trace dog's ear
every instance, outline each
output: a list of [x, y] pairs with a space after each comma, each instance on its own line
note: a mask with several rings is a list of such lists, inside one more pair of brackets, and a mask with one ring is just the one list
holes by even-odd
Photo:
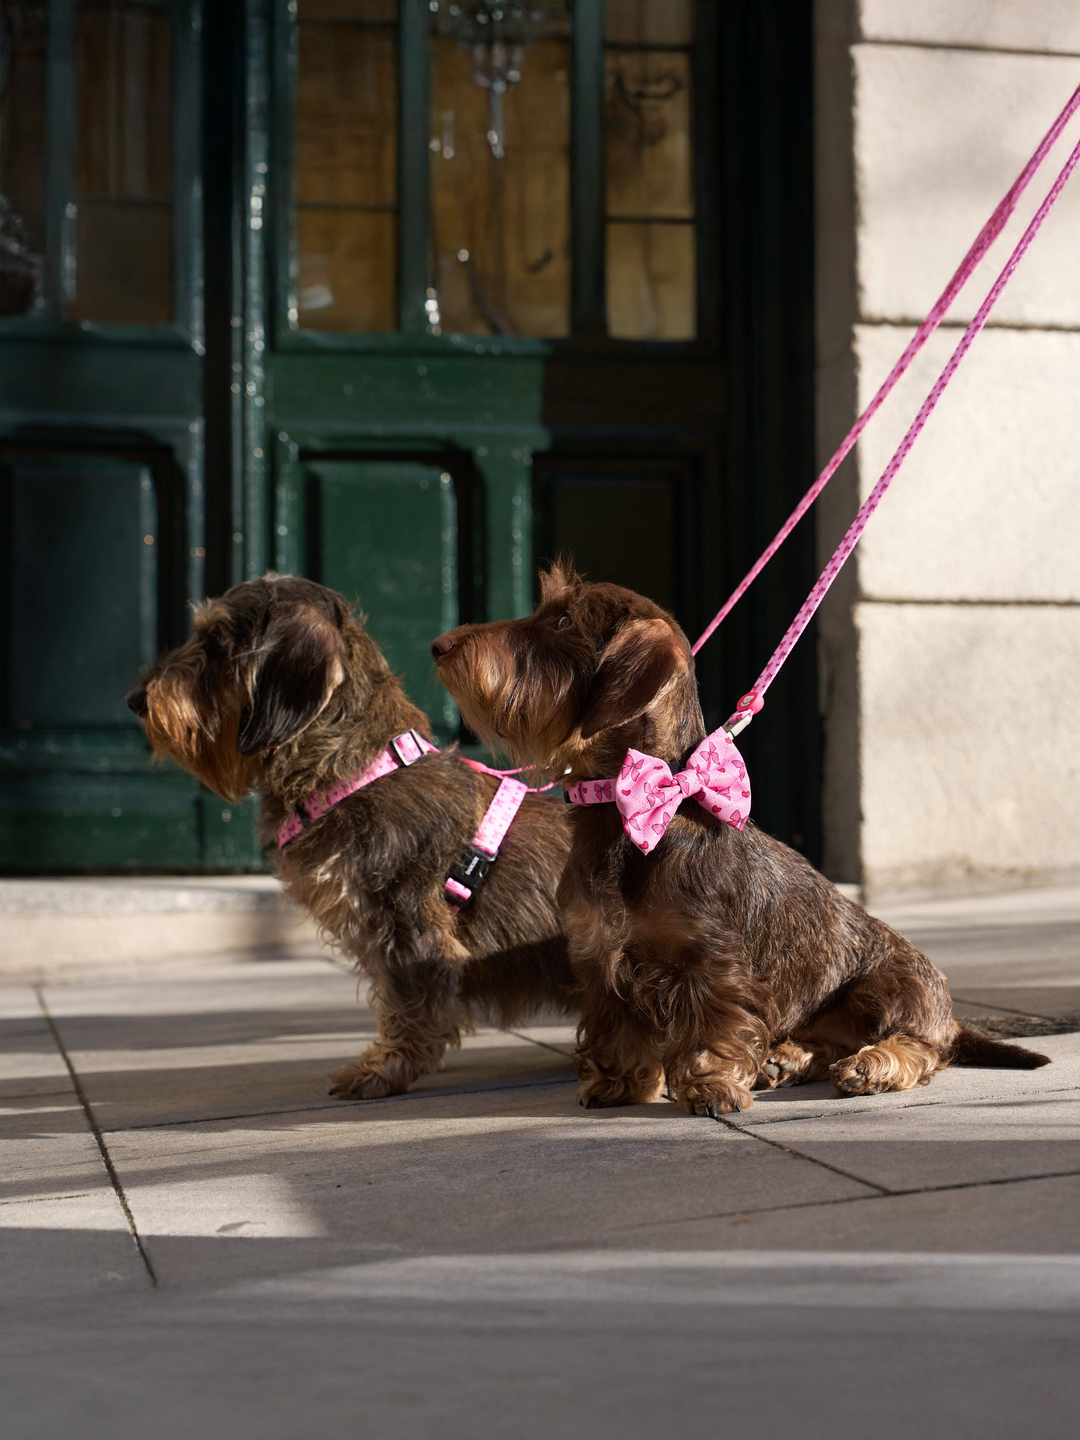
[[272, 750], [295, 736], [317, 717], [345, 676], [340, 630], [312, 605], [302, 604], [272, 620], [259, 647], [260, 662], [249, 680], [250, 700], [241, 713], [238, 747], [242, 755], [251, 756]]
[[590, 739], [602, 730], [625, 724], [642, 714], [671, 679], [688, 665], [684, 650], [670, 624], [661, 617], [647, 619], [632, 619], [623, 624], [603, 652], [588, 698], [580, 729], [582, 739]]
[[577, 573], [572, 556], [559, 554], [546, 572], [540, 571], [539, 578], [542, 604], [561, 594], [573, 586], [581, 583], [583, 577]]

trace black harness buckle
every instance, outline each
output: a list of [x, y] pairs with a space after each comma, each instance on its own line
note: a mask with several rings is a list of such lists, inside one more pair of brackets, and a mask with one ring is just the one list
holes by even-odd
[[459, 897], [459, 904], [466, 904], [474, 898], [481, 887], [497, 857], [482, 851], [470, 845], [449, 868], [448, 877], [470, 892], [468, 898]]

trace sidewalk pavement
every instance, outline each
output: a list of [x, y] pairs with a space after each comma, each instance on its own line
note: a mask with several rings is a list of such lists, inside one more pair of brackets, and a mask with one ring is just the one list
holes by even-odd
[[[327, 1098], [327, 1072], [362, 1049], [374, 1031], [353, 976], [336, 967], [305, 928], [288, 929], [268, 882], [111, 882], [0, 882], [0, 1252], [0, 1437], [4, 1440], [301, 1440], [339, 1434], [453, 1440], [635, 1440], [695, 1432], [738, 1440], [794, 1429], [803, 1440], [837, 1436], [982, 1440], [1076, 1433], [1080, 1380], [1080, 1033], [1080, 888], [914, 903], [886, 913], [949, 974], [958, 1013], [979, 1017], [1053, 1057], [1035, 1072], [954, 1069], [908, 1094], [839, 1099], [822, 1083], [760, 1096], [752, 1110], [719, 1123], [682, 1116], [668, 1103], [586, 1113], [575, 1104], [570, 1026], [544, 1022], [512, 1034], [482, 1030], [407, 1096], [352, 1105]], [[213, 953], [211, 912], [232, 950]]]

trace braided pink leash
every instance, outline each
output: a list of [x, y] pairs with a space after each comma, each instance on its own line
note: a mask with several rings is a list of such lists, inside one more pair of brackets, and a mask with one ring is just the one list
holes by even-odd
[[884, 382], [844, 439], [817, 479], [800, 501], [772, 541], [733, 592], [691, 649], [695, 656], [719, 626], [818, 497], [925, 343], [938, 327], [955, 299], [1009, 219], [1023, 193], [1071, 118], [1080, 107], [1080, 90], [1078, 86], [1014, 183], [984, 226], [951, 279]]
[[[735, 735], [761, 710], [765, 693], [832, 584], [976, 336], [984, 326], [993, 307], [1080, 159], [1078, 142], [967, 329], [898, 448], [757, 681], [722, 728]], [[693, 648], [695, 655], [820, 493], [872, 417], [933, 331], [1016, 205], [1020, 195], [1069, 119], [1080, 107], [1080, 92], [1078, 88], [1020, 176], [994, 213], [938, 301], [871, 402], [787, 522]]]

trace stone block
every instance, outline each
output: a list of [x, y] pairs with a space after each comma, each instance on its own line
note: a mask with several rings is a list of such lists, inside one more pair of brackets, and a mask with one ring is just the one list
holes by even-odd
[[860, 0], [859, 17], [862, 39], [879, 41], [912, 42], [1025, 51], [1044, 51], [1056, 54], [1080, 54], [1080, 11], [1073, 0]]
[[[869, 44], [852, 47], [856, 70], [855, 137], [860, 312], [864, 320], [921, 320], [1077, 85], [1075, 58]], [[1064, 326], [1080, 325], [1080, 273], [1075, 264], [1076, 236], [1080, 227], [1080, 183], [1071, 181], [994, 310], [997, 323]], [[974, 312], [1078, 136], [1075, 116], [1015, 215], [960, 296], [953, 314], [966, 320]]]
[[[1080, 600], [1080, 456], [1075, 441], [1075, 417], [1080, 411], [1080, 333], [986, 330], [976, 339], [865, 531], [856, 552], [860, 595], [874, 600], [1074, 602]], [[958, 330], [937, 331], [859, 443], [860, 496], [864, 500], [877, 482], [959, 340]], [[895, 326], [858, 326], [859, 408], [865, 407], [905, 347], [911, 332]]]
[[870, 895], [913, 889], [962, 889], [991, 879], [1015, 885], [1080, 871], [1080, 833], [1075, 822], [1080, 767], [1080, 608], [1056, 606], [862, 605], [857, 606], [861, 692], [862, 856], [865, 888]]

